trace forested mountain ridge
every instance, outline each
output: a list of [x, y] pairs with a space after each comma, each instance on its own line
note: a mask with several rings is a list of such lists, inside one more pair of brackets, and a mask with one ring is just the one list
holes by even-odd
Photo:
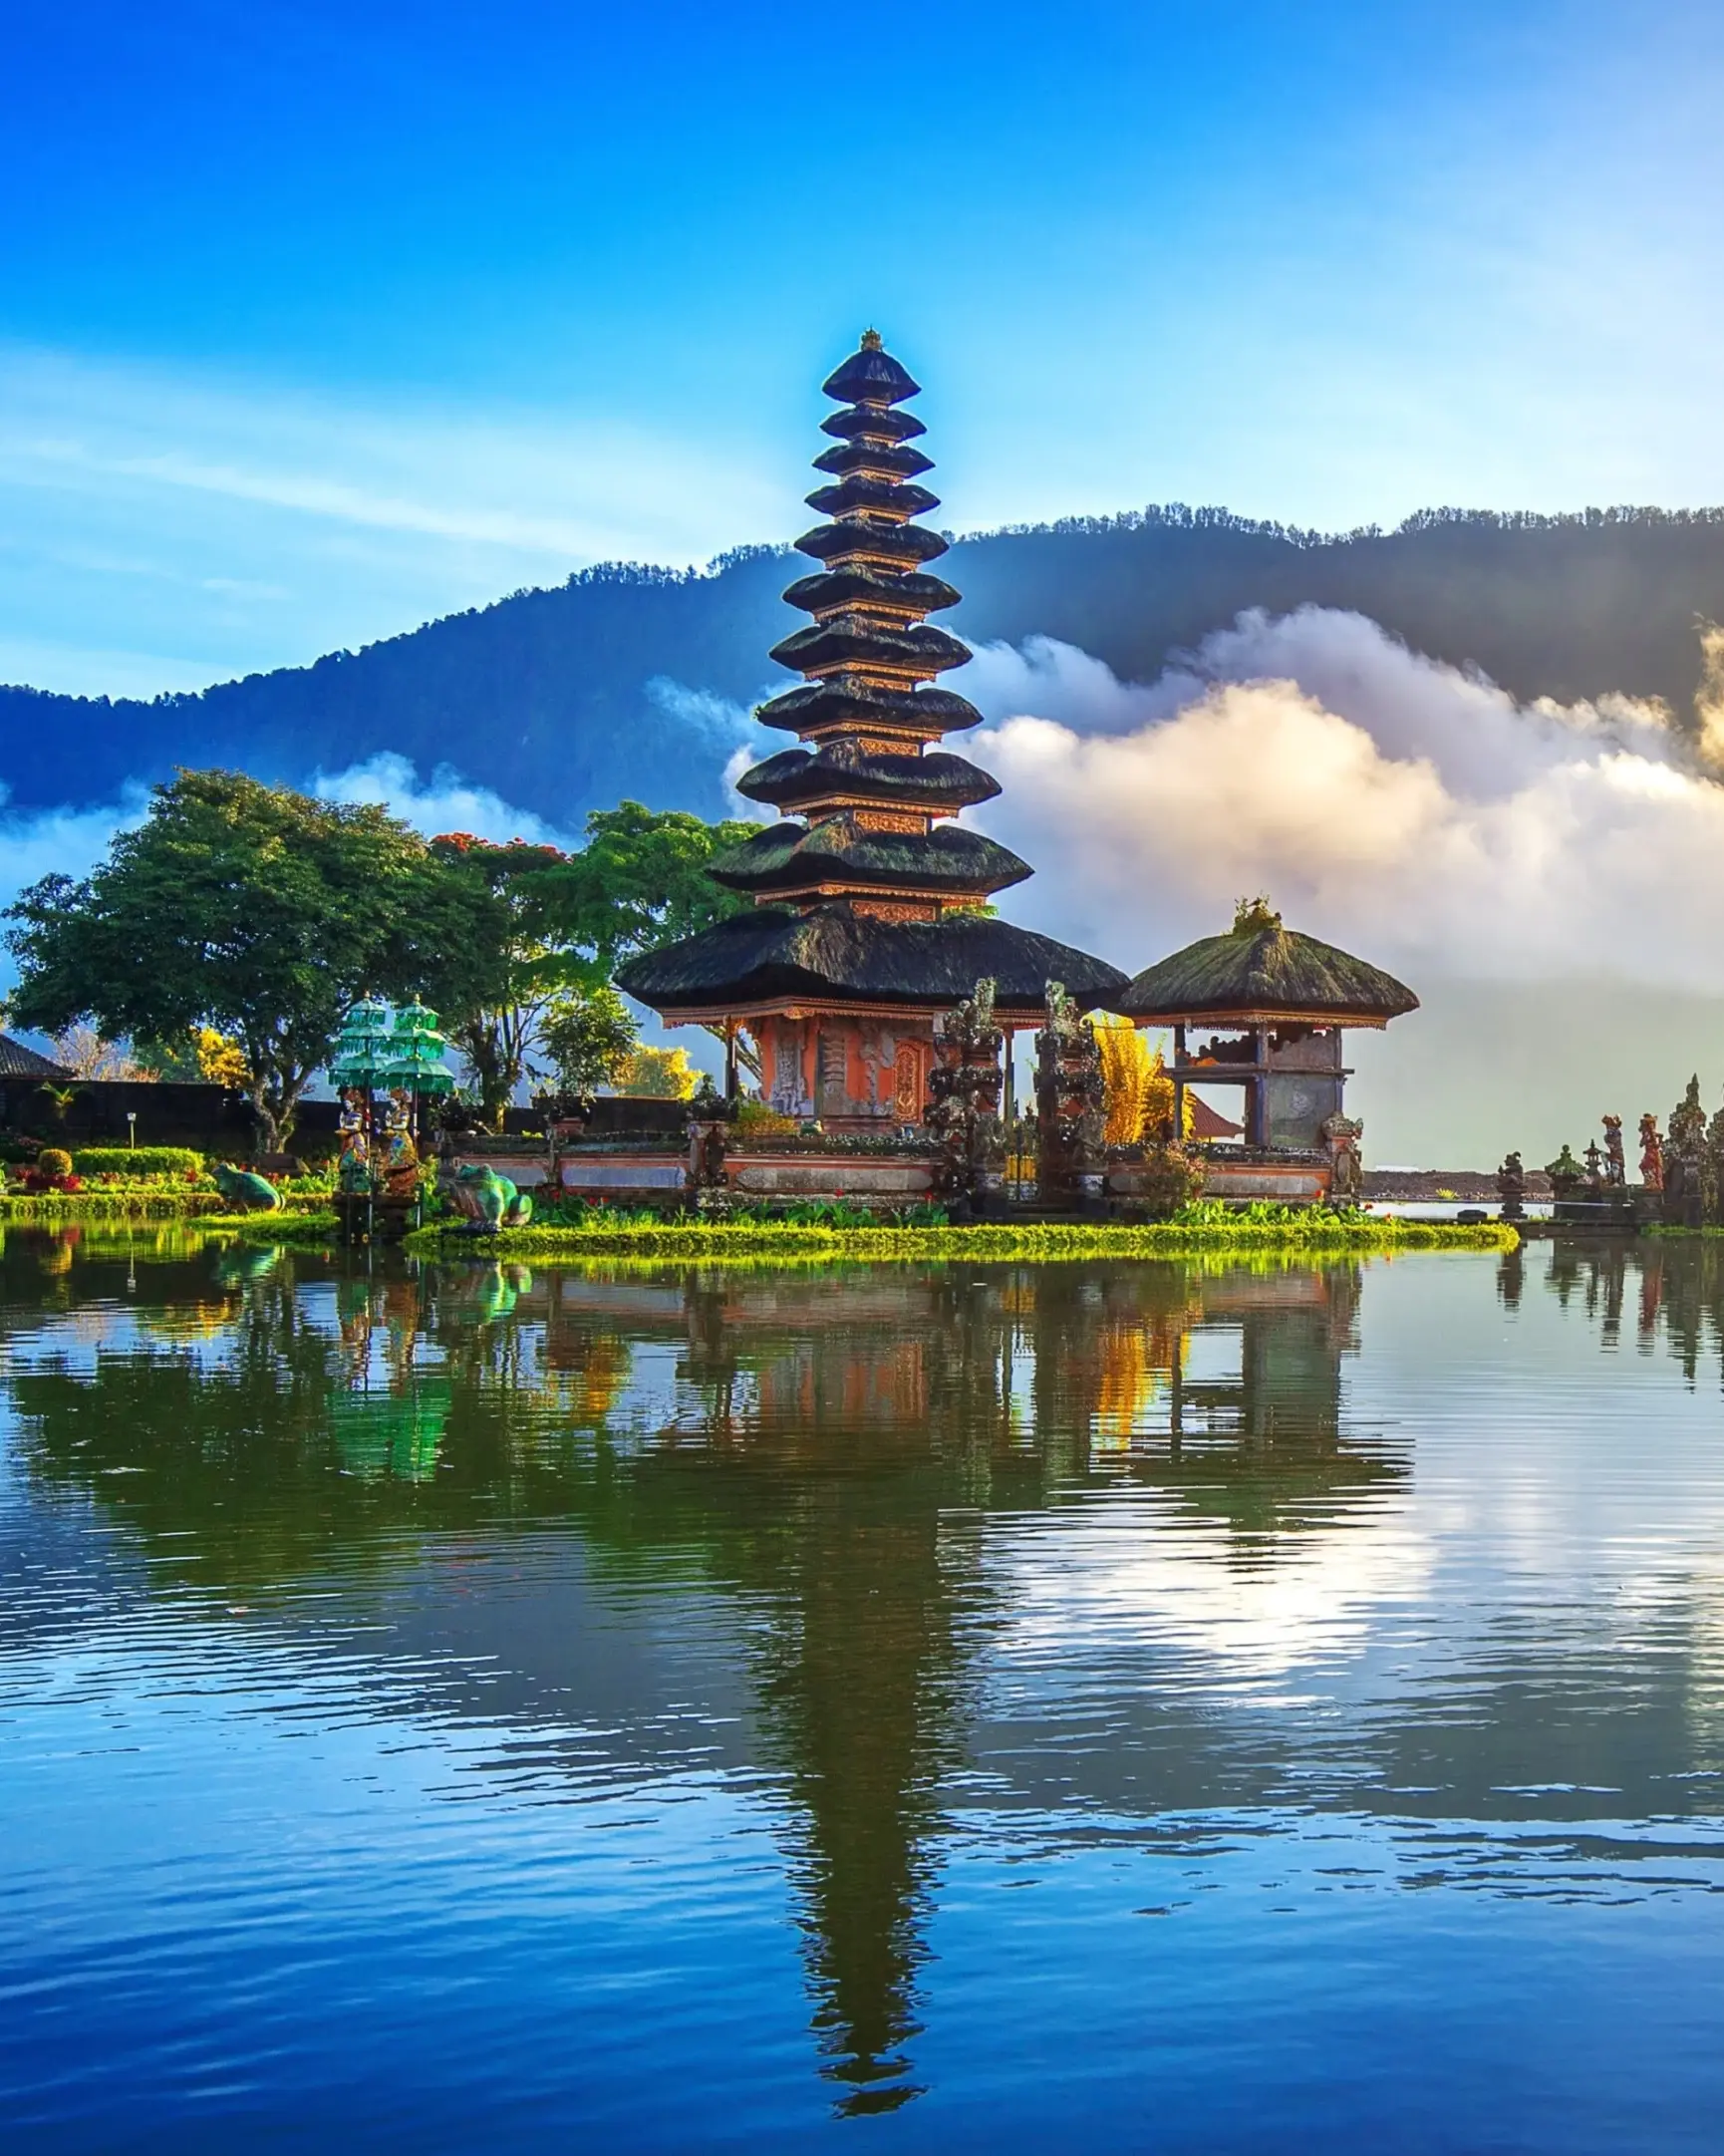
[[[317, 663], [149, 701], [87, 699], [0, 687], [0, 773], [15, 808], [104, 799], [130, 778], [159, 779], [176, 765], [234, 765], [264, 778], [297, 780], [393, 750], [429, 771], [442, 763], [556, 823], [627, 795], [715, 815], [722, 809], [720, 774], [731, 738], [659, 682], [746, 705], [773, 685], [766, 648], [798, 620], [777, 596], [795, 570], [787, 549], [742, 549], [699, 573], [610, 564]], [[1095, 655], [1125, 679], [1152, 680], [1171, 655], [1255, 606], [1277, 614], [1306, 603], [1360, 611], [1430, 657], [1483, 670], [1519, 698], [1657, 697], [1688, 723], [1703, 676], [1698, 624], [1724, 618], [1724, 510], [1617, 509], [1558, 517], [1444, 510], [1423, 512], [1396, 529], [1323, 536], [1208, 510], [1174, 508], [988, 533], [959, 541], [942, 570], [966, 595], [951, 624], [975, 643], [1050, 635]]]

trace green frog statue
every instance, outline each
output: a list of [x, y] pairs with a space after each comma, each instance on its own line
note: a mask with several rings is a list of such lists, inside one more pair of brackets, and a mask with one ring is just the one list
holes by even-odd
[[211, 1162], [209, 1172], [224, 1200], [240, 1208], [274, 1212], [282, 1209], [284, 1202], [280, 1191], [262, 1175], [224, 1162]]
[[533, 1209], [531, 1196], [518, 1190], [513, 1181], [486, 1164], [468, 1163], [457, 1169], [448, 1193], [457, 1210], [465, 1215], [474, 1232], [494, 1232], [500, 1229], [524, 1226], [530, 1221]]

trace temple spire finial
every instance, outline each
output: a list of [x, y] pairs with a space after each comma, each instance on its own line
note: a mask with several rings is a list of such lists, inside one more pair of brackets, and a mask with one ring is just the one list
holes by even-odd
[[863, 330], [860, 341], [860, 349], [871, 351], [883, 350], [883, 338], [878, 330], [870, 327]]

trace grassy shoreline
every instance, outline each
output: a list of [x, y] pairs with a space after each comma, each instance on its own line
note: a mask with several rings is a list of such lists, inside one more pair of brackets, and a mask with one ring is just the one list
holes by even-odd
[[417, 1255], [586, 1259], [618, 1257], [759, 1260], [763, 1258], [1052, 1260], [1109, 1257], [1154, 1257], [1230, 1251], [1282, 1252], [1293, 1256], [1436, 1250], [1510, 1251], [1520, 1242], [1514, 1228], [1496, 1224], [1470, 1226], [1329, 1215], [1289, 1222], [1031, 1225], [992, 1224], [918, 1228], [839, 1228], [791, 1223], [675, 1223], [607, 1228], [528, 1227], [481, 1236], [430, 1226], [407, 1237], [404, 1248]]
[[76, 1225], [128, 1220], [182, 1221], [192, 1225], [230, 1227], [321, 1216], [333, 1230], [334, 1215], [325, 1199], [288, 1196], [281, 1212], [234, 1212], [220, 1192], [146, 1188], [35, 1193], [0, 1193], [0, 1225]]
[[[1495, 1223], [1468, 1226], [1303, 1208], [1262, 1208], [1227, 1216], [1208, 1206], [1194, 1209], [1197, 1217], [1139, 1226], [1102, 1222], [1065, 1225], [993, 1223], [918, 1227], [837, 1225], [799, 1221], [625, 1220], [575, 1226], [535, 1225], [481, 1236], [450, 1223], [430, 1225], [409, 1235], [402, 1247], [417, 1255], [586, 1259], [606, 1257], [720, 1261], [967, 1258], [1001, 1260], [1175, 1256], [1208, 1252], [1281, 1252], [1292, 1256], [1429, 1250], [1508, 1250], [1520, 1241], [1514, 1228]], [[218, 1193], [137, 1190], [0, 1196], [0, 1225], [52, 1227], [169, 1221], [260, 1241], [314, 1244], [334, 1240], [338, 1222], [326, 1199], [296, 1195], [277, 1213], [229, 1211]]]

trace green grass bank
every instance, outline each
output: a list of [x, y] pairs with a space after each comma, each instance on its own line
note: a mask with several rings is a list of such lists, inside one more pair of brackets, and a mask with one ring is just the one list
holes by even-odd
[[963, 1258], [1038, 1262], [1115, 1257], [1164, 1257], [1213, 1252], [1258, 1251], [1302, 1255], [1440, 1250], [1510, 1250], [1520, 1241], [1513, 1226], [1411, 1222], [1289, 1208], [1287, 1217], [1203, 1217], [1146, 1225], [982, 1224], [939, 1227], [837, 1227], [791, 1222], [669, 1222], [515, 1229], [484, 1236], [431, 1226], [408, 1236], [405, 1248], [422, 1255], [478, 1254], [546, 1260], [635, 1256], [710, 1261], [812, 1257], [879, 1260]]

